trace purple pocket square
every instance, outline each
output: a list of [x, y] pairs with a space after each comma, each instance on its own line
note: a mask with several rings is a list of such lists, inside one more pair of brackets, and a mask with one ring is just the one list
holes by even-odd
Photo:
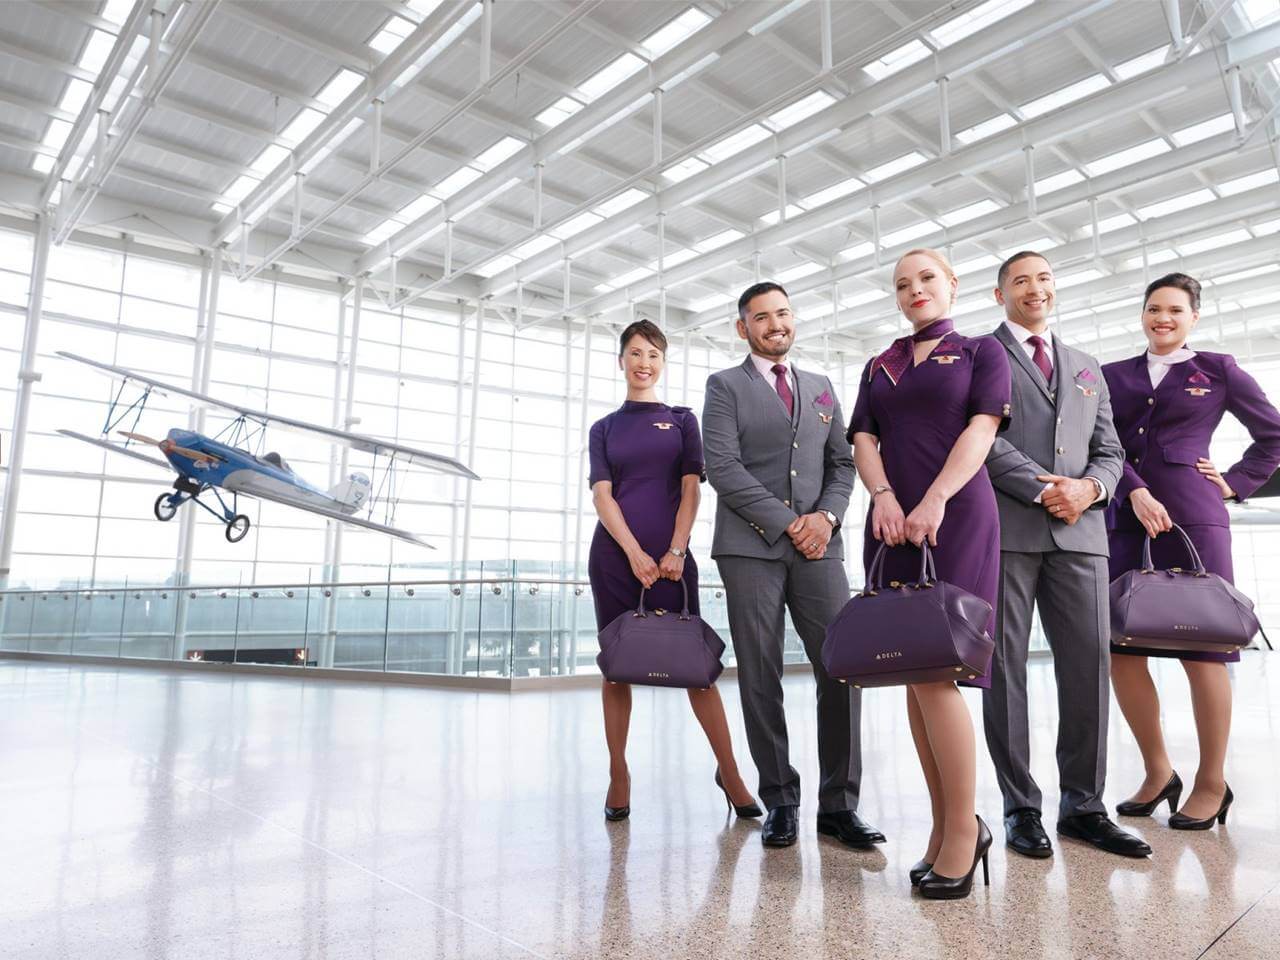
[[1209, 385], [1212, 381], [1202, 372], [1197, 371], [1190, 376], [1187, 382], [1199, 386]]
[[829, 391], [824, 391], [812, 402], [816, 407], [829, 408], [834, 405], [834, 400]]
[[1093, 384], [1097, 383], [1097, 379], [1088, 368], [1084, 368], [1076, 374], [1075, 379], [1081, 382]]

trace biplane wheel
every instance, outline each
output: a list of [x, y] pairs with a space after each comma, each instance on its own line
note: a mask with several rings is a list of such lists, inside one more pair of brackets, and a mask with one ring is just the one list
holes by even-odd
[[156, 500], [154, 506], [154, 513], [157, 519], [161, 521], [169, 521], [175, 516], [179, 506], [172, 502], [170, 494], [165, 493], [160, 495]]
[[248, 533], [250, 526], [250, 519], [245, 515], [237, 514], [226, 525], [225, 535], [227, 540], [232, 543], [240, 542]]

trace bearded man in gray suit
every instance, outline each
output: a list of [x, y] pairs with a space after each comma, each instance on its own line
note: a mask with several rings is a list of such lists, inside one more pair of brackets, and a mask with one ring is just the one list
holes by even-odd
[[1057, 753], [1060, 793], [1057, 833], [1122, 856], [1145, 857], [1152, 851], [1143, 840], [1118, 828], [1108, 817], [1103, 802], [1109, 698], [1109, 643], [1108, 544], [1103, 511], [1122, 474], [1124, 453], [1113, 424], [1107, 387], [1096, 359], [1065, 344], [1048, 329], [1055, 301], [1054, 275], [1046, 258], [1025, 250], [1001, 264], [995, 296], [1007, 315], [994, 334], [1011, 356], [1013, 415], [1009, 430], [998, 435], [985, 462], [997, 495], [1001, 532], [1001, 564], [991, 688], [984, 692], [984, 727], [1003, 796], [1007, 845], [1017, 853], [1037, 859], [1052, 856], [1052, 846], [1041, 822], [1041, 793], [1031, 773], [1027, 692], [1027, 660], [1033, 608], [1037, 608], [1053, 655], [1059, 710]]
[[854, 483], [853, 460], [838, 402], [828, 377], [800, 370], [787, 358], [795, 337], [795, 321], [785, 289], [766, 281], [747, 288], [738, 301], [737, 333], [749, 344], [750, 354], [741, 365], [712, 375], [707, 382], [702, 424], [707, 476], [718, 497], [712, 552], [726, 589], [729, 622], [749, 747], [759, 773], [759, 795], [769, 810], [761, 833], [764, 846], [790, 846], [797, 838], [800, 776], [790, 763], [782, 684], [785, 613], [788, 608], [812, 665], [817, 684], [817, 730], [820, 773], [817, 830], [852, 847], [865, 848], [886, 838], [857, 815], [860, 781], [860, 692], [827, 676], [819, 657], [827, 625], [849, 599], [840, 527]]

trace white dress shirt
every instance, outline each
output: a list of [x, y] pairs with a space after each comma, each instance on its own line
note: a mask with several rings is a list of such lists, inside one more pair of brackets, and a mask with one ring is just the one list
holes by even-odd
[[792, 391], [793, 399], [798, 393], [794, 372], [789, 362], [785, 360], [777, 360], [765, 358], [751, 352], [751, 358], [756, 368], [768, 384], [776, 390], [776, 377], [772, 369], [774, 365], [781, 363], [786, 369], [786, 376], [788, 384]]
[[1195, 356], [1195, 351], [1184, 346], [1164, 355], [1157, 355], [1148, 350], [1146, 355], [1150, 381], [1153, 390], [1158, 387], [1168, 372], [1171, 366], [1188, 360]]

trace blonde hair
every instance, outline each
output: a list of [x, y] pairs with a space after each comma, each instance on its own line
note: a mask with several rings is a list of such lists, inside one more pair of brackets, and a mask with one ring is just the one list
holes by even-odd
[[[912, 249], [900, 256], [895, 264], [894, 270], [895, 274], [898, 266], [908, 257], [917, 255], [924, 256], [932, 260], [939, 266], [950, 281], [957, 282], [957, 276], [946, 255], [937, 249], [920, 247]], [[953, 306], [956, 299], [957, 293], [953, 291], [951, 301]]]

